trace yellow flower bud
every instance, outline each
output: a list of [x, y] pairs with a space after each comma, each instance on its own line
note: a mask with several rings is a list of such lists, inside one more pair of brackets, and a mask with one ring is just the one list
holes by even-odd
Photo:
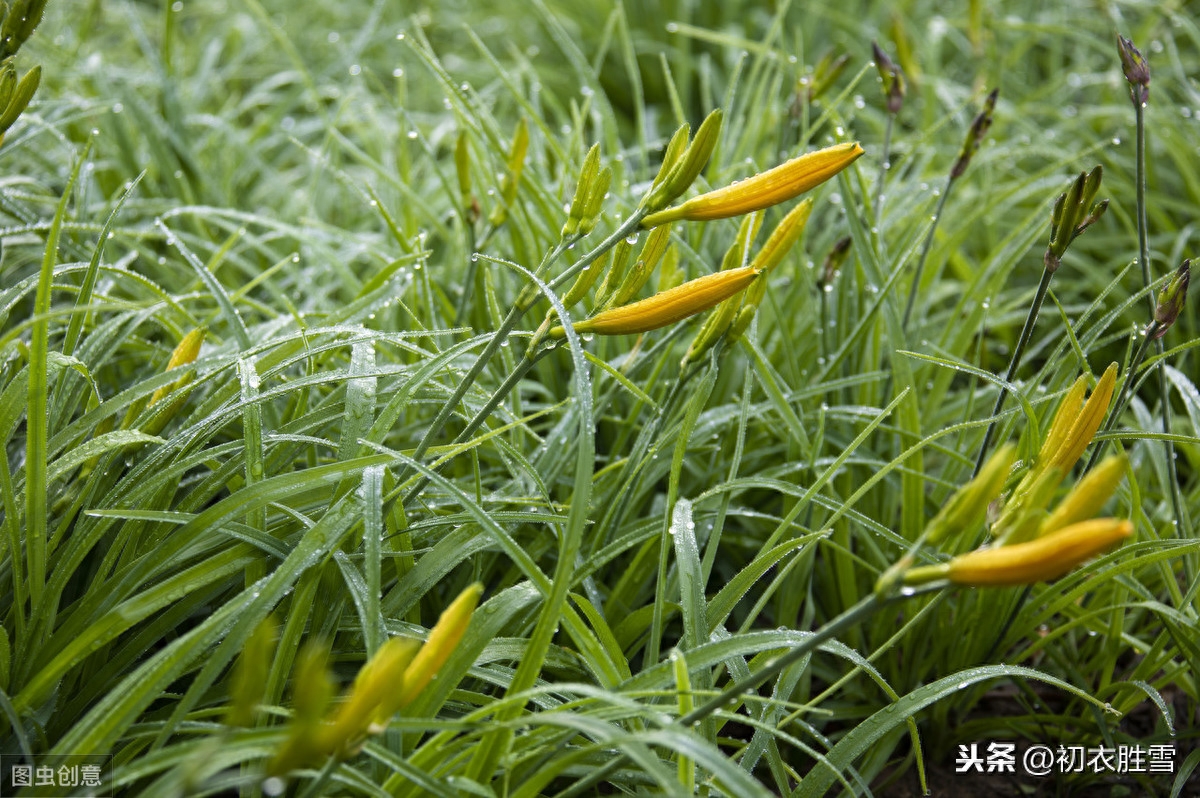
[[956, 584], [976, 586], [999, 586], [1028, 584], [1055, 579], [1107, 549], [1132, 534], [1133, 526], [1129, 521], [1108, 518], [1079, 522], [1029, 542], [974, 551], [955, 558], [944, 565], [945, 576]]
[[937, 544], [955, 534], [968, 531], [983, 521], [989, 504], [1000, 494], [1016, 456], [1016, 447], [1010, 443], [994, 453], [977, 476], [965, 485], [958, 489], [926, 527], [928, 543]]
[[[574, 329], [579, 333], [592, 333], [607, 335], [639, 333], [663, 327], [710, 308], [747, 287], [762, 273], [751, 266], [736, 269], [721, 271], [692, 280], [635, 303], [609, 309], [574, 325]], [[551, 338], [561, 338], [566, 335], [563, 326], [556, 326], [548, 332]]]
[[1124, 476], [1127, 460], [1124, 455], [1117, 455], [1105, 459], [1087, 474], [1062, 501], [1052, 514], [1042, 522], [1038, 535], [1045, 535], [1092, 517], [1099, 512], [1115, 491]]
[[1108, 411], [1114, 389], [1117, 372], [1117, 365], [1114, 361], [1106, 370], [1098, 382], [1096, 387], [1069, 429], [1061, 446], [1052, 456], [1047, 466], [1060, 468], [1064, 474], [1070, 471], [1092, 439]]
[[[197, 359], [206, 333], [206, 328], [200, 327], [188, 332], [173, 351], [165, 370], [168, 371], [193, 362]], [[185, 385], [191, 381], [193, 375], [189, 372], [169, 385], [161, 387], [152, 395], [149, 405], [153, 405], [175, 390]]]
[[719, 189], [692, 198], [677, 206], [648, 215], [640, 224], [647, 229], [675, 220], [701, 221], [733, 217], [770, 207], [793, 198], [831, 178], [863, 154], [863, 149], [856, 143], [843, 143], [800, 156], [772, 169]]
[[404, 672], [403, 685], [393, 695], [390, 701], [382, 702], [379, 708], [379, 715], [385, 718], [411, 703], [429, 683], [449, 658], [465, 633], [483, 591], [482, 584], [476, 583], [466, 588], [442, 614], [423, 645]]
[[1067, 434], [1082, 408], [1087, 389], [1087, 375], [1083, 374], [1077, 379], [1060, 403], [1039, 453], [1036, 462], [1040, 464], [1049, 462], [1055, 452], [1059, 450], [1066, 439]]
[[768, 273], [778, 265], [799, 239], [803, 233], [814, 203], [811, 198], [807, 198], [796, 205], [773, 230], [766, 243], [752, 261], [752, 265]]
[[345, 700], [337, 710], [332, 725], [322, 728], [322, 748], [347, 754], [356, 750], [367, 733], [386, 722], [392, 713], [386, 711], [389, 704], [389, 697], [397, 692], [403, 683], [404, 673], [413, 660], [420, 646], [419, 641], [397, 637], [389, 639], [361, 669]]

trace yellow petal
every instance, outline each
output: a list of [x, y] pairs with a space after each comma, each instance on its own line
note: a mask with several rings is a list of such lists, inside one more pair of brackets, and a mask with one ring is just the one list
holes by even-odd
[[[718, 272], [689, 281], [635, 303], [609, 309], [574, 325], [575, 332], [609, 335], [640, 333], [668, 325], [710, 308], [747, 287], [760, 275], [760, 271], [750, 266]], [[556, 326], [548, 332], [551, 338], [561, 338], [566, 335], [563, 326]]]
[[386, 717], [412, 702], [429, 683], [449, 658], [465, 633], [473, 613], [482, 594], [483, 586], [476, 582], [464, 590], [441, 615], [429, 635], [425, 643], [404, 672], [403, 684], [391, 701], [381, 706], [380, 713]]
[[[200, 327], [188, 332], [173, 351], [165, 370], [168, 371], [193, 362], [197, 359], [206, 333], [206, 328]], [[190, 382], [190, 372], [168, 386], [160, 387], [152, 396], [149, 405], [153, 405], [162, 399], [172, 391]]]
[[1116, 455], [1105, 459], [1080, 480], [1054, 511], [1041, 525], [1038, 535], [1045, 535], [1092, 517], [1099, 512], [1114, 492], [1124, 476], [1127, 460], [1124, 455]]
[[1066, 439], [1067, 434], [1077, 418], [1082, 407], [1087, 389], [1087, 374], [1079, 377], [1061, 401], [1039, 453], [1036, 463], [1039, 467], [1047, 464]]
[[676, 220], [700, 221], [733, 217], [770, 207], [793, 198], [831, 178], [864, 153], [858, 143], [843, 143], [800, 156], [767, 171], [688, 200], [680, 205], [648, 215], [641, 223], [645, 229]]
[[1131, 534], [1134, 526], [1128, 520], [1108, 519], [1089, 520], [1077, 523], [1030, 542], [979, 550], [953, 558], [946, 566], [946, 576], [956, 584], [979, 586], [999, 586], [1029, 584], [1054, 579], [1066, 573], [1078, 565], [1108, 549]]
[[1050, 465], [1060, 468], [1064, 474], [1070, 471], [1096, 433], [1108, 410], [1116, 380], [1117, 365], [1114, 361], [1106, 370], [1098, 382], [1096, 387], [1069, 430], [1063, 443], [1053, 454]]

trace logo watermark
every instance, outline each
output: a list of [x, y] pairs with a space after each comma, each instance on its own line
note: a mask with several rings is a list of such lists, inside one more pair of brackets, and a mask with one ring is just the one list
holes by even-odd
[[1003, 742], [959, 744], [954, 769], [958, 773], [1023, 773], [1030, 776], [1041, 777], [1057, 774], [1169, 774], [1175, 772], [1176, 751], [1173, 744], [1122, 744], [1114, 747], [1098, 746], [1032, 744], [1018, 754], [1015, 743]]
[[39, 798], [109, 798], [113, 797], [112, 778], [112, 757], [108, 755], [37, 755], [30, 757], [19, 755], [2, 755], [0, 759], [0, 798], [21, 795], [39, 796]]

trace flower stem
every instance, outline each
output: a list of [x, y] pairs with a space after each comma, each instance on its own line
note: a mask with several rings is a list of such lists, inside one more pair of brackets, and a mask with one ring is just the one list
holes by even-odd
[[[1136, 136], [1136, 191], [1139, 258], [1143, 280], [1143, 287], [1147, 292], [1146, 302], [1150, 317], [1154, 319], [1155, 305], [1153, 294], [1149, 289], [1151, 284], [1150, 257], [1148, 245], [1148, 227], [1145, 195], [1146, 190], [1144, 102], [1135, 102]], [[1176, 464], [1174, 444], [1170, 438], [1172, 431], [1168, 381], [1165, 360], [1160, 360], [1157, 367], [1159, 376], [1160, 398], [1162, 405], [1162, 430], [1165, 436], [1163, 443], [1166, 457], [1168, 489], [1171, 500], [1177, 534], [1191, 528], [1179, 496], [1180, 491]], [[1161, 355], [1163, 351], [1162, 339], [1155, 339], [1156, 354]]]
[[924, 267], [931, 248], [934, 235], [955, 178], [952, 173], [947, 179], [946, 185], [937, 205], [933, 218], [922, 247], [908, 297], [902, 323], [902, 331], [906, 331], [911, 317]]
[[[1024, 353], [1032, 336], [1040, 309], [1044, 301], [1054, 272], [1048, 268], [1044, 268], [1037, 290], [1005, 376], [1005, 384], [1012, 383]], [[1001, 387], [992, 414], [992, 420], [986, 430], [971, 478], [978, 475], [987, 457], [989, 447], [999, 421], [997, 417], [1001, 411], [1008, 394], [1008, 389], [1006, 385]]]
[[895, 117], [894, 114], [888, 113], [883, 141], [879, 177], [876, 184], [875, 199], [875, 208], [876, 226], [882, 233], [882, 205], [884, 197], [884, 185], [887, 174], [890, 168], [890, 145]]
[[[533, 305], [537, 296], [536, 289], [526, 285], [484, 349], [460, 382], [454, 393], [442, 406], [414, 451], [412, 459], [418, 462], [422, 459], [435, 439], [442, 431], [457, 406], [479, 375], [507, 340], [519, 321]], [[636, 230], [645, 213], [641, 208], [633, 213], [605, 240], [548, 284], [551, 289], [559, 288], [622, 239]], [[578, 240], [578, 236], [559, 242], [546, 256], [534, 274], [541, 276], [553, 261]]]

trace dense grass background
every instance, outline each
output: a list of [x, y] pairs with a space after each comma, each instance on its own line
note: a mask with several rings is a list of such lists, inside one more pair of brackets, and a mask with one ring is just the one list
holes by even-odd
[[[1194, 301], [1164, 339], [1183, 519], [1170, 503], [1158, 377], [1144, 380], [1112, 436], [1131, 458], [1128, 476], [1106, 512], [1135, 521], [1137, 537], [1116, 553], [1052, 585], [939, 593], [882, 612], [705, 722], [686, 729], [670, 721], [858, 602], [971, 471], [994, 399], [1039, 278], [1051, 202], [1078, 172], [1102, 164], [1109, 213], [1074, 244], [1056, 277], [999, 428], [1029, 463], [1061, 393], [1080, 375], [1128, 361], [1148, 318], [1136, 255], [1133, 113], [1115, 52], [1116, 31], [1138, 41], [1154, 70], [1147, 116], [1150, 250], [1156, 279], [1196, 252], [1200, 180], [1200, 30], [1184, 3], [969, 3], [954, 17], [937, 3], [656, 3], [644, 9], [562, 0], [510, 3], [52, 3], [17, 65], [45, 69], [38, 97], [0, 147], [0, 495], [4, 752], [114, 753], [120, 794], [254, 794], [286, 727], [295, 657], [303, 641], [323, 641], [344, 683], [388, 635], [422, 636], [462, 587], [481, 580], [486, 598], [460, 648], [428, 691], [357, 757], [292, 774], [296, 794], [557, 794], [622, 752], [629, 758], [606, 779], [608, 793], [821, 794], [838, 770], [852, 790], [886, 795], [918, 766], [949, 769], [958, 744], [1005, 739], [1089, 745], [1174, 742], [1177, 770], [1196, 765], [1199, 573], [1191, 520], [1200, 517], [1200, 421]], [[821, 190], [803, 241], [775, 273], [756, 323], [742, 342], [706, 362], [669, 403], [695, 321], [643, 336], [588, 340], [543, 359], [465, 446], [446, 446], [523, 356], [525, 333], [498, 352], [419, 465], [408, 459], [524, 284], [557, 241], [585, 152], [596, 141], [615, 175], [602, 226], [549, 271], [552, 277], [630, 215], [648, 186], [672, 132], [723, 108], [724, 134], [700, 185], [720, 186], [832, 141], [861, 141], [868, 155]], [[945, 203], [907, 332], [899, 327], [920, 245], [978, 102], [999, 87], [994, 128]], [[232, 663], [269, 613], [281, 629], [254, 727], [227, 726]], [[680, 275], [714, 271], [738, 230], [731, 220], [674, 228]], [[892, 135], [891, 172], [878, 184], [886, 114], [869, 51], [872, 38], [898, 59], [911, 85]], [[195, 327], [208, 328], [190, 386], [163, 403], [148, 400], [188, 370], [163, 371], [176, 344]], [[522, 117], [531, 135], [515, 201], [493, 231], [511, 137]], [[1175, 778], [1080, 776], [1052, 786], [1062, 791], [1165, 792]], [[811, 70], [826, 52], [850, 56], [844, 72], [810, 103]], [[850, 256], [822, 291], [824, 259], [848, 235]], [[452, 454], [439, 477], [406, 501], [421, 468]], [[469, 154], [470, 189], [463, 196], [453, 156], [461, 136]], [[517, 329], [536, 329], [545, 301]]]

